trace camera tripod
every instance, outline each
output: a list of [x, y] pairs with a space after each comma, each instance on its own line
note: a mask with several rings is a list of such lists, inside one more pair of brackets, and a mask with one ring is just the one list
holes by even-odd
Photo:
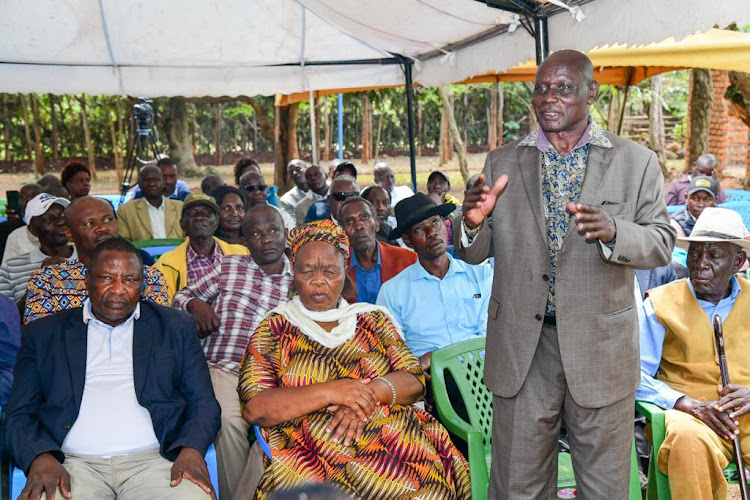
[[[152, 128], [154, 113], [151, 103], [153, 101], [143, 98], [139, 98], [133, 106], [132, 115], [132, 119], [136, 127], [132, 148], [128, 157], [127, 164], [124, 174], [121, 189], [120, 203], [123, 203], [128, 191], [132, 186], [131, 182], [134, 172], [159, 157], [159, 153], [157, 145], [156, 132]], [[148, 156], [150, 152], [154, 156]]]

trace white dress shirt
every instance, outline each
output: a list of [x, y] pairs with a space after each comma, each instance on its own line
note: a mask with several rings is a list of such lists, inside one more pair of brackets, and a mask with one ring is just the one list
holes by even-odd
[[83, 307], [83, 320], [88, 326], [85, 383], [78, 417], [63, 442], [61, 449], [66, 454], [103, 458], [149, 450], [159, 450], [159, 445], [148, 410], [139, 404], [135, 395], [133, 364], [133, 323], [139, 318], [140, 308], [138, 304], [129, 318], [118, 326], [112, 327], [93, 317], [90, 300], [86, 300]]
[[151, 224], [152, 232], [152, 239], [163, 239], [167, 237], [165, 219], [165, 214], [166, 198], [162, 196], [162, 204], [158, 207], [154, 207], [151, 203], [146, 200], [146, 204]]

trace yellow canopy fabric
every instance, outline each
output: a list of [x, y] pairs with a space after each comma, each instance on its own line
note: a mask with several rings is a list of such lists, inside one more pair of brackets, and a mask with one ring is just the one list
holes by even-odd
[[[726, 30], [711, 29], [706, 32], [690, 35], [678, 42], [671, 38], [664, 41], [643, 46], [630, 47], [623, 45], [616, 45], [593, 49], [587, 53], [595, 67], [595, 78], [599, 83], [622, 86], [636, 84], [656, 74], [687, 68], [704, 68], [729, 71], [750, 72], [750, 34]], [[537, 68], [534, 60], [530, 60], [505, 72], [478, 75], [457, 83], [473, 83], [533, 81]], [[287, 95], [277, 95], [276, 105], [284, 105], [307, 100], [310, 93], [299, 93]], [[387, 87], [370, 87], [351, 89], [329, 89], [315, 92], [315, 98], [344, 92], [357, 92]]]

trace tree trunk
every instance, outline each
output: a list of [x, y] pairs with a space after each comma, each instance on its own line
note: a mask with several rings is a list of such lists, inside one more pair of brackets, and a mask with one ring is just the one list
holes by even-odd
[[[449, 130], [448, 113], [446, 106], [444, 104], [442, 107], [440, 129], [440, 139], [439, 143], [440, 159], [439, 165], [443, 165], [452, 159], [453, 151], [452, 137]], [[449, 100], [450, 108], [452, 111], [452, 94], [449, 94]]]
[[216, 106], [215, 134], [215, 143], [216, 161], [216, 165], [222, 165], [221, 138], [222, 114], [222, 104], [219, 102]]
[[168, 130], [167, 133], [169, 145], [169, 155], [184, 171], [197, 170], [197, 167], [193, 153], [193, 144], [191, 138], [187, 105], [186, 101], [179, 97], [171, 97], [168, 104], [169, 112]]
[[362, 120], [362, 144], [361, 161], [362, 165], [368, 165], [372, 155], [372, 104], [366, 93], [364, 97]]
[[24, 121], [25, 142], [27, 157], [28, 159], [32, 159], [32, 151], [34, 150], [34, 146], [31, 137], [31, 133], [29, 121], [28, 111], [24, 94], [19, 94], [19, 105], [22, 110]]
[[487, 109], [487, 140], [488, 148], [490, 151], [494, 149], [498, 146], [497, 134], [498, 126], [497, 122], [498, 102], [498, 95], [496, 91], [497, 83], [489, 89], [490, 97], [490, 103]]
[[88, 157], [88, 164], [92, 179], [96, 179], [96, 167], [95, 162], [94, 149], [89, 126], [86, 105], [86, 97], [84, 93], [81, 96], [77, 98], [80, 104], [80, 116], [82, 127], [84, 134], [84, 141], [86, 145]]
[[[421, 101], [417, 100], [416, 127], [416, 150], [415, 152], [417, 157], [422, 157], [422, 106]], [[378, 144], [379, 142], [380, 134], [380, 130], [382, 126], [382, 117], [381, 115], [378, 125]]]
[[497, 111], [497, 147], [502, 146], [503, 142], [504, 121], [503, 117], [504, 109], [504, 90], [502, 82], [498, 82], [496, 86], [497, 96], [498, 94]]
[[114, 160], [114, 165], [118, 180], [118, 185], [122, 183], [123, 177], [123, 167], [117, 137], [116, 125], [117, 121], [116, 102], [114, 102], [117, 98], [113, 97], [105, 100], [107, 121], [109, 125], [110, 137], [112, 145], [112, 149]]
[[10, 104], [6, 94], [0, 94], [0, 116], [2, 116], [3, 128], [4, 158], [6, 162], [12, 161], [12, 152], [10, 139], [11, 133]]
[[608, 108], [607, 131], [614, 133], [615, 129], [616, 108], [619, 101], [617, 97], [617, 90], [615, 86], [609, 86], [609, 104]]
[[41, 122], [40, 118], [38, 98], [36, 94], [31, 94], [30, 97], [32, 107], [35, 150], [35, 161], [37, 173], [41, 176], [45, 174], [45, 166], [43, 154], [43, 148], [41, 130]]
[[[374, 141], [374, 154], [373, 159], [377, 162], [380, 156], [380, 148], [382, 132], [383, 122], [383, 113], [378, 115], [376, 130], [376, 133]], [[417, 141], [417, 156], [421, 156], [421, 149]]]
[[656, 154], [664, 176], [667, 176], [664, 122], [661, 91], [662, 83], [662, 75], [656, 75], [651, 78], [651, 101], [649, 109], [649, 143], [651, 148]]
[[692, 89], [689, 106], [690, 112], [690, 136], [687, 151], [686, 164], [690, 165], [701, 155], [708, 152], [708, 136], [713, 104], [713, 87], [711, 74], [710, 70], [697, 68], [692, 70]]
[[57, 97], [52, 94], [48, 94], [50, 106], [51, 135], [51, 151], [52, 159], [55, 161], [59, 160], [59, 138], [57, 114], [56, 105], [57, 107]]
[[297, 138], [298, 103], [294, 103], [286, 106], [277, 106], [275, 112], [275, 138], [274, 142], [275, 146], [275, 154], [274, 183], [283, 191], [291, 187], [291, 180], [287, 177], [286, 166], [290, 160], [298, 157]]
[[330, 114], [331, 116], [330, 109], [331, 107], [330, 100], [326, 98], [323, 104], [323, 117], [322, 117], [324, 129], [323, 140], [323, 144], [321, 150], [321, 156], [320, 161], [321, 163], [329, 161], [330, 157], [331, 131]]
[[458, 156], [459, 168], [465, 184], [469, 177], [465, 146], [461, 138], [461, 135], [456, 122], [453, 110], [453, 105], [449, 90], [443, 86], [439, 86], [438, 90], [443, 106], [443, 108], [446, 113], [451, 136], [455, 145], [455, 149]]

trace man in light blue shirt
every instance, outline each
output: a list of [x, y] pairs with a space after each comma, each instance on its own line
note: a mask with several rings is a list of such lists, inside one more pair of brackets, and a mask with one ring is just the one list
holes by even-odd
[[454, 343], [486, 334], [487, 317], [493, 274], [491, 267], [487, 265], [470, 265], [452, 258], [447, 252], [447, 234], [442, 218], [454, 210], [454, 205], [446, 204], [437, 206], [424, 194], [419, 193], [403, 200], [396, 205], [397, 226], [391, 234], [392, 238], [402, 237], [405, 244], [413, 249], [418, 255], [418, 261], [384, 284], [379, 293], [376, 303], [389, 309], [402, 328], [406, 344], [419, 359], [424, 369], [429, 370], [431, 352]]

